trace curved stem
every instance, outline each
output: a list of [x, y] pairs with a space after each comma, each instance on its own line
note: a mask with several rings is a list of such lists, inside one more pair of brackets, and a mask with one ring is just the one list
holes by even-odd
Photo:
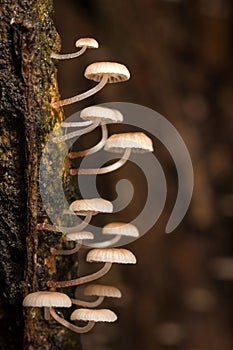
[[86, 51], [87, 47], [88, 46], [84, 46], [78, 51], [73, 53], [67, 54], [59, 54], [52, 52], [51, 54], [51, 58], [59, 59], [59, 60], [75, 58], [81, 55]]
[[77, 299], [72, 299], [71, 297], [72, 304], [85, 307], [89, 307], [91, 308], [99, 306], [103, 301], [105, 297], [104, 296], [100, 296], [94, 301], [85, 301]]
[[99, 124], [99, 119], [98, 119], [89, 126], [83, 129], [74, 131], [75, 132], [71, 132], [65, 135], [55, 137], [51, 140], [55, 143], [57, 143], [62, 142], [77, 136], [85, 134], [95, 129]]
[[57, 322], [71, 330], [77, 333], [85, 333], [89, 331], [94, 327], [95, 323], [94, 321], [89, 321], [86, 326], [82, 327], [79, 327], [74, 325], [66, 320], [62, 318], [57, 314], [53, 308], [50, 308], [50, 313], [51, 315]]
[[75, 247], [73, 249], [63, 250], [58, 250], [54, 248], [50, 248], [50, 250], [51, 254], [56, 255], [70, 255], [75, 253], [78, 252], [81, 247], [81, 246], [80, 242], [76, 242]]
[[94, 146], [88, 149], [82, 151], [76, 152], [70, 152], [68, 155], [69, 158], [72, 159], [79, 157], [83, 157], [87, 155], [93, 154], [100, 150], [104, 145], [107, 139], [108, 135], [107, 127], [106, 124], [101, 124], [102, 133], [102, 137], [100, 141]]
[[109, 240], [101, 242], [91, 243], [91, 247], [94, 248], [104, 248], [109, 247], [115, 244], [120, 241], [120, 240], [122, 236], [120, 235], [116, 235], [116, 236]]
[[55, 282], [53, 281], [49, 281], [47, 282], [47, 286], [53, 288], [58, 288], [74, 286], [84, 284], [91, 281], [95, 280], [101, 277], [107, 273], [110, 269], [112, 265], [112, 263], [106, 262], [102, 268], [98, 271], [89, 275], [77, 278], [78, 279], [75, 279], [67, 281], [59, 281]]
[[70, 121], [72, 122], [67, 122], [65, 121], [61, 123], [61, 127], [67, 128], [68, 127], [83, 127], [91, 125], [94, 122], [92, 121], [86, 121], [74, 122]]
[[94, 175], [105, 174], [114, 171], [118, 169], [126, 163], [131, 153], [131, 149], [127, 148], [126, 149], [121, 159], [119, 160], [113, 164], [102, 168], [94, 169], [79, 169], [81, 168], [74, 169], [70, 169], [70, 174], [73, 175]]
[[86, 98], [91, 96], [100, 90], [107, 84], [108, 80], [108, 76], [106, 75], [104, 75], [98, 84], [93, 88], [85, 92], [70, 98], [55, 102], [52, 103], [52, 107], [54, 108], [58, 108], [62, 106], [71, 104], [82, 100]]
[[57, 226], [45, 223], [38, 223], [37, 226], [37, 230], [46, 230], [55, 232], [59, 232], [72, 233], [78, 232], [82, 230], [88, 225], [91, 220], [92, 216], [92, 214], [88, 212], [83, 221], [78, 225], [73, 227], [69, 227]]

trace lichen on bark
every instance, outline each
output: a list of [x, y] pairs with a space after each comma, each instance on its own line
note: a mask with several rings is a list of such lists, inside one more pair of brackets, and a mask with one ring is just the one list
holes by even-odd
[[[0, 168], [0, 228], [1, 232], [0, 239], [0, 323], [1, 327], [0, 338], [0, 349], [28, 349], [32, 350], [53, 349], [79, 349], [78, 337], [52, 321], [45, 323], [41, 310], [26, 310], [23, 314], [22, 299], [26, 293], [46, 288], [46, 282], [56, 270], [55, 262], [50, 256], [49, 247], [59, 242], [60, 235], [37, 231], [36, 224], [44, 219], [45, 214], [39, 198], [38, 177], [38, 167], [43, 147], [50, 132], [56, 124], [62, 120], [62, 113], [50, 109], [51, 101], [58, 99], [58, 92], [56, 76], [56, 68], [50, 56], [52, 50], [58, 51], [60, 47], [60, 41], [53, 22], [53, 0], [2, 0], [0, 6], [0, 123], [1, 127], [0, 144], [1, 163]], [[65, 261], [63, 265], [63, 273], [70, 268]]]

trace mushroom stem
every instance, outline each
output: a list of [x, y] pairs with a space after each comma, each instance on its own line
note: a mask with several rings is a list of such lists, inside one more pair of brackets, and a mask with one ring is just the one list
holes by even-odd
[[48, 307], [44, 307], [44, 319], [46, 320], [50, 320], [50, 308]]
[[75, 247], [73, 249], [63, 250], [58, 250], [54, 248], [50, 248], [50, 250], [51, 254], [56, 255], [70, 255], [75, 253], [78, 252], [81, 247], [81, 243], [80, 242], [76, 242]]
[[67, 54], [59, 54], [52, 52], [51, 54], [51, 58], [59, 59], [59, 60], [75, 58], [81, 55], [86, 51], [87, 47], [88, 46], [84, 46], [78, 51], [73, 53]]
[[112, 263], [108, 262], [106, 262], [102, 268], [98, 271], [89, 275], [77, 278], [78, 279], [75, 279], [67, 281], [56, 281], [58, 282], [53, 281], [49, 281], [47, 282], [47, 286], [53, 288], [60, 288], [74, 286], [84, 284], [91, 281], [95, 280], [101, 277], [107, 273], [110, 269], [112, 265]]
[[57, 143], [65, 141], [80, 135], [82, 135], [92, 131], [93, 130], [98, 126], [100, 122], [98, 118], [95, 122], [94, 122], [89, 126], [83, 129], [74, 131], [75, 132], [71, 132], [65, 135], [55, 137], [51, 140], [55, 143]]
[[91, 96], [100, 90], [107, 84], [108, 80], [108, 75], [104, 75], [100, 81], [96, 86], [85, 92], [70, 98], [55, 102], [52, 103], [52, 107], [54, 108], [58, 108], [62, 106], [71, 104], [82, 100]]
[[87, 215], [86, 215], [84, 220], [79, 225], [72, 227], [62, 227], [49, 224], [45, 223], [38, 223], [37, 226], [37, 230], [46, 230], [56, 232], [60, 232], [71, 233], [78, 232], [84, 229], [89, 223], [91, 221], [92, 215], [90, 212], [87, 212]]
[[107, 127], [106, 124], [101, 124], [102, 133], [102, 137], [100, 141], [94, 146], [88, 149], [82, 151], [76, 152], [70, 152], [68, 155], [69, 158], [72, 159], [80, 157], [83, 157], [87, 155], [93, 154], [100, 150], [104, 145], [107, 139], [108, 135]]
[[50, 308], [50, 313], [51, 315], [57, 322], [71, 330], [77, 333], [85, 333], [89, 331], [94, 327], [95, 323], [94, 321], [89, 321], [86, 326], [82, 327], [79, 327], [74, 325], [66, 320], [62, 318], [57, 314], [53, 308]]
[[99, 306], [103, 301], [105, 297], [103, 296], [99, 296], [96, 300], [92, 301], [85, 301], [77, 299], [72, 299], [71, 297], [72, 304], [85, 307], [90, 307], [90, 308]]
[[120, 240], [122, 236], [120, 235], [116, 235], [116, 236], [109, 240], [100, 242], [92, 243], [91, 242], [91, 247], [94, 248], [104, 248], [109, 247], [115, 244], [120, 241]]
[[110, 165], [102, 168], [92, 169], [82, 169], [78, 168], [74, 169], [70, 169], [70, 174], [73, 175], [94, 175], [105, 174], [114, 171], [118, 169], [126, 163], [131, 153], [131, 149], [127, 148], [126, 149], [123, 155], [120, 160], [119, 160], [113, 164]]

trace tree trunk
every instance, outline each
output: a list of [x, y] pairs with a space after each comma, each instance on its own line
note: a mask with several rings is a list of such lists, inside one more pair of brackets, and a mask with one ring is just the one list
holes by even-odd
[[[46, 282], [56, 271], [55, 260], [50, 257], [50, 245], [58, 243], [59, 235], [36, 230], [37, 222], [42, 222], [45, 217], [38, 194], [38, 164], [46, 137], [53, 128], [56, 122], [62, 121], [62, 114], [51, 111], [50, 105], [51, 101], [58, 98], [58, 93], [56, 77], [56, 69], [50, 57], [51, 50], [58, 50], [60, 45], [58, 36], [53, 23], [53, 0], [2, 0], [0, 6], [0, 48], [0, 96], [1, 100], [0, 109], [0, 122], [1, 126], [0, 145], [1, 162], [0, 169], [0, 198], [1, 202], [0, 215], [0, 298], [0, 349], [16, 349], [80, 349], [78, 336], [65, 329], [53, 321], [44, 321], [42, 309], [31, 308], [23, 313], [22, 306], [22, 299], [27, 293], [39, 290], [46, 290]], [[62, 267], [63, 274], [70, 269], [67, 259]]]

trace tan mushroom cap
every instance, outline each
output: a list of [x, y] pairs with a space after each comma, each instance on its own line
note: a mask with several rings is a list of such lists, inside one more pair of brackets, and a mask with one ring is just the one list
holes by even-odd
[[88, 240], [94, 239], [94, 237], [93, 233], [92, 233], [88, 231], [79, 231], [81, 232], [74, 233], [70, 233], [66, 234], [66, 239], [69, 241]]
[[75, 45], [77, 48], [84, 47], [84, 46], [88, 48], [98, 48], [99, 46], [98, 42], [93, 38], [81, 38], [76, 41]]
[[81, 308], [73, 311], [70, 318], [72, 320], [92, 321], [97, 322], [113, 322], [117, 320], [117, 316], [113, 311], [106, 309], [97, 309], [99, 310], [93, 309], [89, 309]]
[[91, 106], [84, 109], [80, 112], [80, 117], [84, 120], [89, 120], [94, 121], [98, 118], [101, 122], [110, 123], [119, 123], [123, 121], [123, 115], [118, 110], [100, 106]]
[[130, 72], [128, 70], [125, 65], [119, 63], [113, 62], [95, 62], [88, 66], [84, 72], [84, 76], [88, 79], [98, 82], [104, 77], [102, 76], [108, 76], [108, 83], [116, 83], [125, 81], [129, 80], [130, 76]]
[[88, 262], [105, 262], [114, 263], [131, 264], [135, 264], [136, 262], [136, 258], [133, 253], [128, 250], [120, 248], [97, 248], [90, 250], [87, 255], [86, 260]]
[[106, 297], [121, 298], [122, 295], [120, 290], [117, 288], [112, 286], [97, 284], [92, 284], [85, 287], [84, 291], [84, 295], [89, 296], [101, 296]]
[[104, 234], [117, 235], [135, 237], [139, 237], [139, 232], [136, 226], [133, 225], [129, 223], [117, 222], [113, 222], [108, 224], [103, 227], [102, 232]]
[[153, 150], [153, 145], [152, 141], [148, 136], [141, 132], [132, 132], [128, 133], [124, 133], [114, 134], [109, 137], [106, 142], [104, 148], [104, 150], [116, 153], [123, 152], [126, 148], [130, 148], [133, 152], [143, 153], [148, 152], [152, 152]]
[[70, 299], [66, 294], [58, 292], [40, 291], [32, 293], [31, 293], [26, 296], [23, 301], [23, 306], [28, 307], [71, 307], [72, 303]]
[[79, 215], [87, 215], [87, 213], [91, 213], [93, 215], [100, 213], [112, 213], [113, 211], [113, 206], [111, 202], [103, 199], [101, 198], [94, 198], [90, 199], [82, 199], [73, 201], [70, 206], [70, 210], [74, 211], [75, 212]]

